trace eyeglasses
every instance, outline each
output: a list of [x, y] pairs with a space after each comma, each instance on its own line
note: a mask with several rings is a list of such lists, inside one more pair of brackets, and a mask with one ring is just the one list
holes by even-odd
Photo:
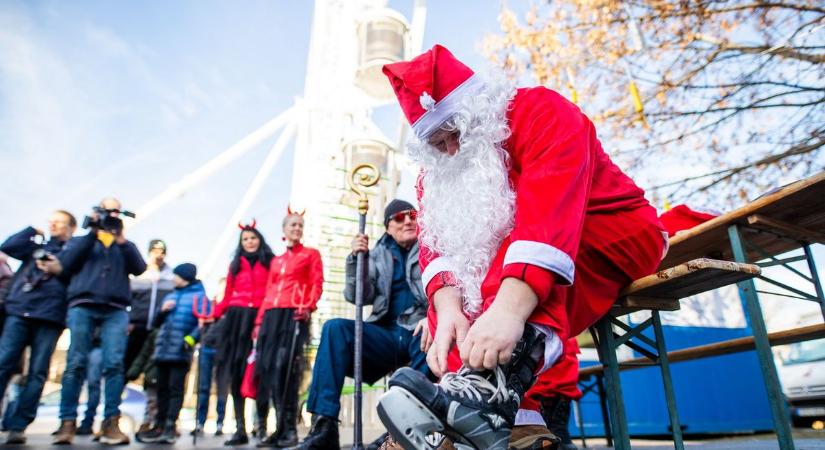
[[417, 217], [417, 210], [408, 210], [397, 213], [392, 216], [392, 220], [402, 223], [405, 221], [405, 217], [409, 217], [412, 221], [416, 221]]

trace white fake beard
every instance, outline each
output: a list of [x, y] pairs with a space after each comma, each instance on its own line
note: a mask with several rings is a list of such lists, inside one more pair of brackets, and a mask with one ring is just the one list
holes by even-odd
[[504, 81], [487, 85], [483, 91], [464, 100], [460, 111], [449, 120], [447, 126], [460, 132], [460, 149], [452, 156], [442, 153], [425, 142], [413, 143], [408, 150], [412, 160], [417, 162], [423, 168], [421, 209], [418, 221], [421, 232], [419, 238], [421, 243], [442, 256], [451, 258], [455, 264], [455, 275], [462, 293], [464, 311], [474, 318], [481, 312], [482, 299], [480, 287], [503, 240], [512, 230], [515, 211], [515, 195], [508, 176], [508, 155], [501, 145], [511, 134], [506, 119], [506, 109], [516, 90]]

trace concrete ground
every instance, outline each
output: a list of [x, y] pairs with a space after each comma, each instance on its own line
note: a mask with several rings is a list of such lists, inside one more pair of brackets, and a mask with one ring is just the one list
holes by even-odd
[[[778, 449], [775, 437], [769, 433], [761, 435], [686, 441], [686, 448], [700, 450], [769, 450]], [[172, 448], [176, 449], [223, 450], [228, 449], [222, 445], [226, 437], [215, 437], [210, 434], [199, 438], [197, 445], [194, 446], [186, 428], [183, 435], [174, 446], [164, 445], [147, 445], [134, 442], [130, 445], [118, 448], [131, 448], [151, 450], [168, 449]], [[803, 430], [794, 430], [796, 450], [825, 450], [825, 431]], [[59, 449], [50, 445], [51, 437], [47, 431], [29, 432], [27, 445], [18, 446], [1, 446], [5, 449]], [[644, 440], [637, 439], [633, 441], [633, 447], [647, 450], [664, 450], [673, 448], [673, 444], [666, 441]], [[92, 449], [98, 450], [104, 446], [92, 442], [91, 437], [76, 437], [74, 445], [65, 448], [81, 450]], [[352, 439], [352, 428], [341, 428], [342, 449], [350, 450]], [[384, 430], [367, 428], [364, 432], [365, 441], [368, 442], [381, 434]], [[587, 442], [589, 449], [607, 449], [603, 439], [592, 439]], [[254, 444], [235, 448], [244, 449], [255, 448]], [[575, 440], [575, 444], [582, 448], [581, 441]], [[306, 430], [301, 429], [300, 434], [305, 436]]]

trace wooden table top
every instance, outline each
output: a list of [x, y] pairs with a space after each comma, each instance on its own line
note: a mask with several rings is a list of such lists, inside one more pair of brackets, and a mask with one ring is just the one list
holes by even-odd
[[[670, 248], [659, 270], [671, 267], [698, 258], [711, 258], [725, 260], [733, 260], [727, 229], [732, 224], [747, 225], [749, 216], [758, 215], [772, 219], [779, 220], [820, 233], [825, 232], [825, 170], [811, 177], [795, 182], [763, 196], [740, 208], [673, 236], [670, 240]], [[743, 229], [743, 236], [773, 256], [800, 247], [799, 243], [791, 240], [778, 238], [776, 235], [766, 232]], [[759, 253], [749, 250], [749, 261], [764, 259]]]

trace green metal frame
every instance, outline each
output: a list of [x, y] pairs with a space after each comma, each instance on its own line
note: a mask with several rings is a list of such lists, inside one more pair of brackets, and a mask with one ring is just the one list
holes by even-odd
[[[790, 293], [758, 291], [755, 282], [751, 279], [738, 283], [739, 295], [743, 305], [747, 325], [753, 333], [756, 351], [764, 381], [780, 450], [791, 450], [795, 448], [791, 432], [791, 426], [787, 407], [782, 390], [770, 345], [758, 294], [762, 293], [816, 302], [820, 305], [823, 317], [825, 320], [825, 297], [810, 247], [808, 243], [793, 240], [779, 234], [738, 225], [733, 225], [728, 228], [728, 234], [735, 262], [748, 263], [747, 250], [753, 250], [761, 256], [758, 266], [763, 267], [781, 266], [812, 285], [815, 295], [760, 274], [759, 279]], [[788, 240], [798, 243], [804, 254], [780, 259], [746, 239], [743, 232], [762, 233], [772, 234], [778, 239]], [[809, 276], [789, 265], [803, 260], [807, 262]]]
[[[684, 450], [684, 445], [678, 412], [662, 326], [658, 311], [652, 309], [650, 318], [639, 324], [629, 325], [608, 314], [596, 323], [596, 342], [600, 360], [604, 366], [604, 379], [608, 407], [610, 414], [610, 423], [615, 449], [620, 450], [627, 450], [631, 448], [626, 414], [623, 400], [619, 370], [622, 364], [618, 361], [616, 350], [623, 344], [651, 360], [644, 365], [656, 365], [660, 367], [674, 446], [675, 450]], [[649, 327], [653, 328], [654, 338], [643, 335], [642, 332]], [[616, 332], [623, 331], [622, 335]]]

